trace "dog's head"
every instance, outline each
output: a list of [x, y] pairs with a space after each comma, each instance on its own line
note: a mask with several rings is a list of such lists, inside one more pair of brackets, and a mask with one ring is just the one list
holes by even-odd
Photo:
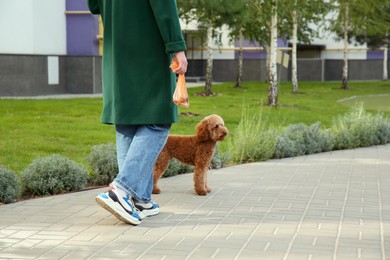
[[223, 119], [218, 115], [214, 114], [206, 117], [200, 122], [197, 124], [196, 129], [196, 133], [198, 141], [205, 141], [212, 140], [215, 142], [219, 141], [223, 141], [225, 137], [228, 133], [228, 129], [224, 126], [224, 122]]

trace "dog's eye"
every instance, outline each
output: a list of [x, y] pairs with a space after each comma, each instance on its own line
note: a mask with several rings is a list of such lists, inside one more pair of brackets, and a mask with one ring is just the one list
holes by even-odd
[[220, 125], [216, 125], [215, 128], [218, 128], [219, 126]]

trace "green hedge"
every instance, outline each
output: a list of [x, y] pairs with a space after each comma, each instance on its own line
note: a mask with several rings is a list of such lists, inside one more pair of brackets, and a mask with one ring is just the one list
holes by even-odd
[[19, 197], [21, 193], [20, 188], [17, 177], [13, 172], [4, 167], [0, 165], [0, 203], [6, 203], [4, 204], [15, 202], [18, 197], [19, 199]]
[[56, 154], [48, 157], [40, 157], [34, 160], [22, 173], [22, 179], [24, 187], [24, 192], [35, 195], [49, 195], [78, 190], [84, 188], [88, 179], [88, 173], [87, 169], [66, 158]]
[[111, 183], [118, 174], [118, 167], [116, 151], [116, 146], [112, 143], [97, 145], [93, 147], [91, 153], [88, 157], [87, 160], [93, 171], [91, 174], [89, 182], [92, 184], [101, 185], [107, 185]]

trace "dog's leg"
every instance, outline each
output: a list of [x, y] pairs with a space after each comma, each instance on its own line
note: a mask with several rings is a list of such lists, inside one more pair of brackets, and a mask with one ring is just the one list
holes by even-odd
[[153, 189], [152, 193], [155, 194], [159, 194], [161, 191], [157, 184], [160, 178], [161, 178], [167, 167], [171, 158], [170, 157], [167, 152], [163, 149], [160, 154], [158, 158], [154, 167], [153, 174]]
[[207, 173], [207, 170], [208, 168], [204, 166], [200, 167], [201, 166], [195, 166], [194, 175], [194, 186], [195, 192], [199, 195], [203, 196], [207, 195], [206, 182], [205, 178]]
[[205, 186], [208, 193], [212, 192], [211, 191], [211, 189], [208, 185], [208, 172], [206, 172], [205, 177]]

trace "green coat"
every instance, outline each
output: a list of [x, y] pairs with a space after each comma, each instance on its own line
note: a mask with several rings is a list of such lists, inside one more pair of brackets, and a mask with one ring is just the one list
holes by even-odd
[[177, 121], [177, 106], [173, 104], [172, 97], [174, 90], [176, 77], [171, 71], [169, 67], [174, 52], [184, 51], [186, 47], [181, 30], [177, 11], [176, 0], [88, 0], [89, 10], [94, 14], [101, 14], [104, 28], [103, 61], [103, 103], [102, 122], [109, 124], [169, 124]]

